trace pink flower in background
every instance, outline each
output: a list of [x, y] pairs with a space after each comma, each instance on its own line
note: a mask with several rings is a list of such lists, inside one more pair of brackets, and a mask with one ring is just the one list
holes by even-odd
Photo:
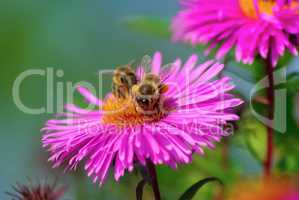
[[268, 179], [260, 179], [262, 178], [248, 180], [244, 179], [239, 183], [235, 185], [228, 197], [227, 200], [299, 200], [299, 191], [298, 182], [294, 178], [288, 177], [272, 177]]
[[176, 41], [182, 41], [189, 42], [193, 45], [204, 44], [209, 46], [206, 52], [207, 53], [214, 48], [218, 48], [216, 57], [220, 58], [227, 54], [231, 48], [235, 48], [236, 60], [251, 64], [254, 60], [255, 56], [259, 54], [263, 59], [270, 58], [273, 66], [277, 64], [279, 57], [283, 55], [287, 48], [293, 55], [297, 55], [297, 50], [299, 31], [299, 4], [297, 1], [273, 0], [198, 0], [181, 0], [182, 9], [174, 19], [172, 25], [173, 39]]
[[57, 200], [62, 199], [62, 198], [66, 192], [67, 189], [66, 186], [57, 186], [56, 180], [53, 184], [49, 184], [45, 182], [36, 184], [34, 184], [31, 182], [24, 184], [17, 183], [13, 188], [12, 186], [13, 190], [12, 192], [7, 192], [7, 195], [13, 200]]
[[[114, 166], [114, 176], [117, 181], [127, 170], [132, 171], [136, 162], [145, 165], [148, 160], [156, 164], [165, 164], [175, 169], [178, 164], [184, 164], [192, 162], [192, 153], [203, 155], [203, 147], [214, 148], [213, 142], [219, 142], [222, 137], [229, 134], [223, 127], [231, 120], [238, 120], [238, 116], [233, 113], [233, 108], [241, 104], [241, 100], [228, 93], [233, 87], [230, 78], [224, 76], [218, 80], [211, 80], [223, 69], [223, 65], [211, 60], [197, 66], [197, 56], [192, 55], [182, 67], [180, 58], [166, 67], [161, 67], [162, 58], [160, 53], [156, 53], [151, 63], [151, 72], [159, 76], [164, 84], [168, 86], [167, 92], [163, 94], [163, 103], [169, 110], [166, 114], [151, 118], [138, 114], [131, 99], [117, 99], [109, 93], [103, 101], [97, 98], [85, 88], [78, 87], [79, 92], [84, 96], [87, 101], [99, 107], [93, 111], [83, 109], [72, 104], [66, 106], [66, 113], [60, 114], [58, 119], [49, 120], [43, 129], [44, 135], [42, 139], [43, 146], [47, 148], [51, 154], [50, 161], [54, 162], [54, 167], [65, 164], [68, 169], [75, 169], [81, 160], [85, 165], [85, 169], [95, 182], [102, 184], [107, 176], [109, 168]], [[142, 66], [137, 69], [136, 74], [139, 79], [143, 76], [144, 70]]]
[[293, 194], [289, 195], [288, 196], [286, 199], [287, 200], [299, 200], [299, 192], [293, 192]]

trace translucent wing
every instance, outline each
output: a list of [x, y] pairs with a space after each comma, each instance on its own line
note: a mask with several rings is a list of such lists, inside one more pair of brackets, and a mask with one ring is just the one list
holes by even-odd
[[160, 74], [161, 78], [162, 81], [166, 81], [172, 74], [173, 76], [173, 73], [176, 73], [176, 69], [177, 70], [175, 65], [173, 64], [175, 63], [169, 63], [167, 64], [163, 66], [162, 66]]
[[150, 56], [146, 55], [145, 55], [140, 62], [137, 68], [136, 73], [138, 79], [141, 80], [143, 78], [144, 74], [149, 73], [151, 70], [151, 66], [152, 60]]
[[132, 60], [126, 65], [129, 66], [133, 69], [135, 70], [136, 68], [137, 70], [138, 64], [136, 61], [137, 60]]
[[143, 55], [142, 61], [141, 59], [140, 65], [144, 70], [145, 73], [147, 73], [151, 72], [152, 58], [150, 56], [146, 55], [144, 57]]

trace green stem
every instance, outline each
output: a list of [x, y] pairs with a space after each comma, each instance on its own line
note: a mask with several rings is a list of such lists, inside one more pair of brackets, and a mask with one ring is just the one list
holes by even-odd
[[[274, 120], [273, 119], [274, 115], [274, 100], [275, 102], [274, 95], [274, 79], [273, 74], [274, 68], [272, 64], [271, 59], [270, 52], [266, 61], [266, 72], [268, 77], [269, 85], [267, 88], [267, 97], [269, 105], [268, 106], [268, 116], [269, 120]], [[270, 176], [273, 162], [273, 153], [274, 149], [273, 138], [273, 125], [272, 121], [270, 122], [272, 123], [267, 126], [267, 143], [266, 158], [264, 162], [264, 174], [266, 177]]]
[[156, 169], [154, 164], [149, 160], [147, 160], [146, 164], [147, 166], [148, 172], [150, 176], [151, 183], [151, 187], [152, 187], [155, 199], [156, 200], [161, 200], [161, 197], [158, 183]]

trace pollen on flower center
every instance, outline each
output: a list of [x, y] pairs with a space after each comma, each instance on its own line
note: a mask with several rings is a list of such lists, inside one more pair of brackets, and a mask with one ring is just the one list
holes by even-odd
[[[258, 16], [257, 11], [254, 4], [254, 0], [239, 0], [240, 6], [245, 15], [252, 18], [257, 18]], [[276, 2], [272, 0], [267, 0], [269, 1], [263, 0], [258, 0], [258, 10], [261, 14], [265, 14], [272, 15], [273, 13], [273, 7], [276, 6]]]
[[[275, 0], [258, 0], [256, 7], [254, 4], [254, 0], [239, 0], [239, 3], [241, 8], [245, 15], [251, 18], [258, 18], [258, 12], [261, 14], [273, 15], [273, 8], [278, 5], [277, 4]], [[298, 7], [299, 3], [295, 1], [293, 1], [288, 4], [287, 4], [282, 8], [293, 8]]]
[[102, 123], [107, 124], [112, 124], [118, 126], [136, 125], [145, 123], [146, 122], [152, 122], [160, 120], [164, 115], [160, 113], [153, 114], [149, 115], [145, 115], [141, 113], [137, 112], [135, 104], [132, 98], [117, 98], [113, 96], [109, 96], [111, 97], [107, 98], [102, 107], [104, 114], [102, 118]]

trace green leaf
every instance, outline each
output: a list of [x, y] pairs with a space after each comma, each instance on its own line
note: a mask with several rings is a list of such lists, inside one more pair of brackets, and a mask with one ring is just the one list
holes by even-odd
[[261, 163], [264, 159], [266, 155], [266, 150], [267, 136], [267, 132], [266, 128], [263, 124], [253, 117], [251, 115], [249, 111], [247, 111], [247, 112], [243, 114], [243, 119], [239, 122], [240, 126], [239, 127], [239, 131], [244, 137], [244, 141], [250, 153]]
[[298, 91], [299, 93], [299, 74], [298, 72], [294, 72], [294, 73], [289, 74], [287, 78], [287, 85], [286, 83], [288, 91], [297, 93]]
[[210, 177], [206, 178], [197, 182], [190, 187], [183, 193], [179, 199], [180, 200], [190, 200], [194, 197], [198, 190], [204, 186], [206, 184], [210, 182], [215, 182], [213, 181], [219, 182], [222, 186], [222, 182], [219, 178], [213, 177]]
[[246, 101], [249, 101], [250, 99], [250, 91], [254, 85], [254, 79], [250, 71], [244, 68], [240, 68], [237, 63], [231, 62], [229, 62], [226, 66], [223, 72], [224, 75], [227, 75], [231, 77], [236, 86], [236, 90], [239, 91], [239, 92]]
[[157, 18], [151, 17], [130, 17], [132, 18], [127, 18], [124, 22], [130, 30], [140, 33], [144, 33], [147, 34], [161, 38], [165, 38], [169, 39], [171, 34], [170, 35], [169, 25], [169, 21]]
[[279, 68], [288, 66], [290, 62], [291, 62], [294, 57], [291, 53], [287, 52], [279, 59], [278, 64], [277, 68], [278, 67]]

